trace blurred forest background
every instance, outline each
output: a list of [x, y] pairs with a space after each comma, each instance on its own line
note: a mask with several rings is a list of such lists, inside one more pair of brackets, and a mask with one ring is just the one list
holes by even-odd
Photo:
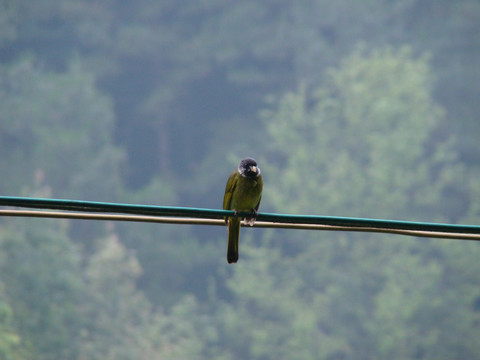
[[[480, 4], [479, 0], [199, 1], [147, 0], [4, 0], [0, 2], [0, 194], [163, 205], [221, 208], [226, 178], [244, 156], [256, 157], [264, 175], [265, 189], [260, 211], [480, 224]], [[5, 218], [0, 219], [0, 358], [9, 360], [104, 359], [341, 359], [480, 359], [480, 244], [473, 242], [407, 238], [385, 235], [243, 229], [238, 264], [230, 267], [226, 261], [226, 228]]]

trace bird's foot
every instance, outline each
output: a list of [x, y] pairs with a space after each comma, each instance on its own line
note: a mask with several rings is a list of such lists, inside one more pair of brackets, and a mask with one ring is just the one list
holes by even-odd
[[245, 224], [250, 225], [248, 226], [253, 226], [256, 220], [258, 213], [256, 209], [252, 208], [251, 210], [252, 214], [249, 216], [245, 218]]

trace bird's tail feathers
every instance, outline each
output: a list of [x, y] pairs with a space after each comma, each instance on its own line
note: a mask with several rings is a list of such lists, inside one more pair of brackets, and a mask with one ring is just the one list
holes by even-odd
[[230, 218], [228, 222], [228, 238], [227, 255], [227, 259], [228, 263], [237, 263], [239, 256], [239, 243], [240, 225], [241, 219], [237, 217], [233, 218]]

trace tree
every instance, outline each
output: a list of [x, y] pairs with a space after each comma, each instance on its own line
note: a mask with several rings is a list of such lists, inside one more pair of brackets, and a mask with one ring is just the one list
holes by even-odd
[[56, 196], [104, 199], [113, 199], [120, 185], [119, 165], [123, 154], [112, 145], [113, 115], [110, 101], [95, 88], [94, 79], [91, 75], [83, 71], [79, 63], [72, 64], [71, 69], [65, 73], [46, 73], [39, 70], [30, 58], [11, 65], [0, 65], [0, 80], [3, 85], [0, 94], [0, 105], [2, 109], [2, 120], [0, 124], [0, 145], [3, 155], [0, 161], [0, 168], [2, 172], [2, 182], [1, 191], [12, 195], [21, 193], [25, 194], [38, 190], [38, 187], [49, 188], [50, 195]]
[[[474, 323], [478, 317], [474, 305], [479, 293], [478, 280], [466, 274], [477, 267], [474, 257], [466, 256], [470, 250], [478, 255], [478, 249], [467, 244], [413, 239], [397, 239], [383, 235], [329, 233], [269, 232], [263, 246], [243, 247], [250, 256], [234, 269], [234, 276], [229, 282], [235, 301], [225, 307], [225, 334], [242, 357], [266, 358], [321, 358], [363, 359], [380, 358], [476, 358], [480, 352], [473, 340], [477, 333]], [[458, 219], [469, 214], [468, 203], [450, 209], [459, 194], [473, 192], [474, 188], [465, 188], [465, 167], [458, 162], [450, 139], [435, 136], [444, 114], [431, 97], [427, 57], [414, 58], [408, 48], [367, 51], [359, 48], [336, 69], [330, 70], [325, 83], [312, 96], [305, 88], [286, 94], [263, 113], [270, 152], [269, 167], [263, 170], [273, 181], [264, 190], [277, 212], [312, 213], [421, 220]], [[455, 324], [455, 341], [445, 341], [451, 334], [451, 324]], [[452, 304], [459, 306], [452, 312]]]
[[168, 313], [153, 308], [143, 293], [137, 290], [135, 281], [142, 271], [137, 259], [120, 244], [114, 232], [109, 237], [99, 242], [99, 249], [90, 259], [86, 269], [86, 278], [89, 289], [89, 299], [83, 307], [86, 320], [79, 359], [102, 359], [109, 358], [121, 360], [136, 359], [191, 358], [203, 359], [203, 353], [213, 355], [204, 357], [209, 360], [215, 355], [214, 344], [217, 336], [215, 327], [211, 324], [206, 316], [201, 313], [193, 296], [186, 296], [175, 304]]
[[20, 344], [22, 343], [21, 338], [14, 326], [14, 314], [12, 309], [5, 294], [3, 283], [0, 283], [0, 358], [7, 360], [23, 360], [31, 357], [27, 357], [26, 350], [21, 351]]
[[80, 306], [85, 288], [81, 276], [80, 258], [78, 248], [67, 238], [64, 223], [59, 222], [47, 224], [38, 221], [20, 220], [10, 220], [7, 224], [2, 224], [0, 235], [0, 251], [2, 258], [0, 265], [5, 296], [9, 300], [11, 311], [4, 308], [18, 332], [19, 348], [29, 354], [35, 354], [34, 359], [76, 359], [83, 321]]
[[[305, 90], [286, 95], [279, 104], [278, 110], [264, 113], [265, 118], [277, 120], [266, 123], [271, 138], [269, 142], [272, 153], [278, 154], [274, 160], [282, 163], [281, 171], [273, 169], [273, 174], [280, 182], [283, 191], [273, 188], [275, 196], [271, 196], [277, 204], [288, 204], [291, 211], [298, 211], [298, 204], [302, 205], [302, 211], [338, 214], [348, 208], [350, 215], [376, 217], [403, 217], [407, 215], [413, 219], [419, 220], [430, 215], [430, 219], [454, 220], [445, 208], [443, 215], [437, 207], [449, 198], [434, 199], [434, 196], [442, 196], [444, 190], [454, 179], [443, 171], [448, 166], [450, 174], [456, 170], [456, 156], [447, 139], [435, 138], [435, 131], [443, 119], [443, 111], [434, 103], [430, 93], [430, 75], [425, 58], [411, 59], [412, 54], [406, 47], [398, 51], [391, 50], [375, 51], [366, 59], [360, 49], [344, 61], [340, 70], [330, 72], [326, 85], [317, 90], [311, 106]], [[307, 174], [300, 188], [295, 180], [299, 171]], [[326, 202], [332, 189], [343, 196]], [[291, 151], [289, 144], [304, 144], [299, 151]], [[294, 203], [284, 198], [297, 198]]]

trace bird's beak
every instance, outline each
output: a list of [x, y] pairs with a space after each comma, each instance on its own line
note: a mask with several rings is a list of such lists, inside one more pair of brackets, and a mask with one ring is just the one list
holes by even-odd
[[257, 167], [255, 166], [253, 166], [250, 168], [252, 172], [257, 173]]

